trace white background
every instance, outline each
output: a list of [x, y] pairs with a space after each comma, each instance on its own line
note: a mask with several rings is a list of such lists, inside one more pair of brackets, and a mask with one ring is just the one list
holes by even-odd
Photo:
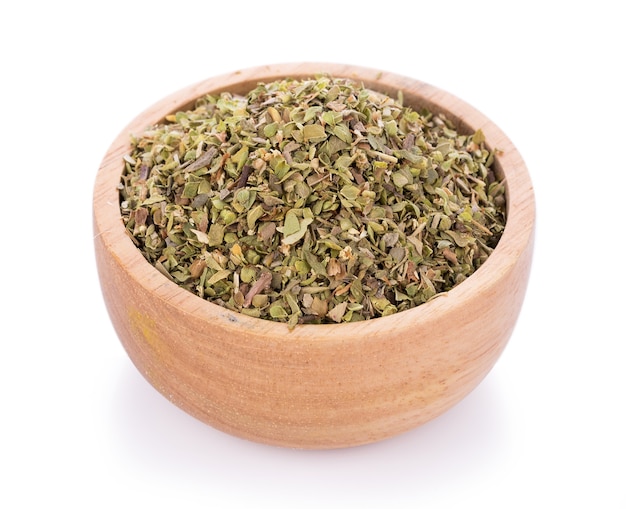
[[[626, 263], [626, 102], [624, 17], [613, 2], [487, 2], [479, 0], [436, 2], [282, 2], [129, 2], [14, 2], [3, 8], [0, 24], [0, 207], [1, 333], [0, 506], [9, 508], [44, 507], [164, 507], [417, 507], [434, 508], [571, 507], [626, 508], [626, 347], [624, 291]], [[402, 436], [368, 446], [335, 451], [295, 451], [247, 442], [208, 428], [171, 405], [142, 379], [127, 357], [112, 328], [100, 294], [92, 245], [91, 194], [100, 160], [120, 130], [142, 110], [169, 93], [206, 78], [252, 66], [293, 61], [329, 61], [367, 66], [421, 79], [458, 96], [484, 113], [505, 131], [524, 157], [535, 186], [538, 218], [534, 264], [525, 304], [510, 343], [493, 371], [471, 395], [443, 416]]]

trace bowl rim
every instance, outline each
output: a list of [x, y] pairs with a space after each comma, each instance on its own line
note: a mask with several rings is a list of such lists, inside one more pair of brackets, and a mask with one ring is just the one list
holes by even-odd
[[[535, 218], [535, 201], [532, 183], [525, 163], [516, 148], [502, 130], [475, 108], [453, 94], [416, 79], [394, 73], [366, 67], [335, 63], [305, 62], [277, 64], [253, 67], [215, 76], [183, 88], [161, 99], [135, 117], [116, 137], [105, 154], [96, 176], [93, 195], [93, 214], [94, 236], [144, 291], [154, 295], [166, 305], [172, 305], [187, 314], [231, 330], [234, 334], [243, 330], [277, 341], [317, 341], [336, 342], [371, 336], [374, 330], [394, 331], [400, 334], [418, 322], [426, 326], [443, 313], [449, 313], [459, 306], [465, 306], [478, 295], [488, 295], [491, 288], [510, 272], [527, 249], [532, 249]], [[123, 223], [119, 205], [118, 185], [124, 166], [122, 157], [130, 152], [130, 134], [142, 132], [148, 126], [161, 121], [167, 114], [185, 108], [202, 95], [227, 91], [244, 93], [263, 81], [267, 82], [288, 77], [299, 79], [324, 73], [332, 76], [357, 79], [373, 90], [396, 94], [401, 89], [406, 103], [424, 105], [434, 112], [442, 112], [464, 130], [482, 129], [489, 149], [498, 151], [495, 164], [505, 177], [507, 208], [506, 224], [498, 245], [479, 269], [459, 285], [423, 304], [392, 315], [359, 322], [331, 324], [303, 324], [291, 329], [284, 323], [249, 316], [230, 310], [185, 290], [167, 278], [146, 260], [127, 234]]]

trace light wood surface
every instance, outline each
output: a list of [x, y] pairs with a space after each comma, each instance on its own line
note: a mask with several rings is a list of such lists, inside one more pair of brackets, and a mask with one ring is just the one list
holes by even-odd
[[[503, 132], [474, 108], [450, 94], [414, 79], [371, 69], [336, 64], [306, 63], [264, 66], [215, 77], [176, 92], [138, 115], [118, 136], [109, 149], [96, 176], [93, 201], [95, 252], [103, 295], [115, 330], [133, 363], [145, 378], [172, 403], [217, 429], [258, 442], [298, 448], [331, 448], [353, 446], [385, 439], [427, 422], [459, 402], [486, 376], [502, 352], [512, 332], [524, 298], [532, 257], [535, 214], [534, 194], [528, 172], [520, 154]], [[320, 72], [361, 80], [370, 88], [395, 95], [401, 88], [406, 103], [444, 113], [465, 130], [483, 129], [489, 147], [501, 150], [496, 162], [507, 183], [508, 220], [501, 241], [486, 263], [470, 278], [448, 293], [416, 308], [392, 316], [351, 324], [297, 326], [292, 332], [286, 325], [236, 314], [185, 291], [159, 273], [143, 257], [127, 235], [121, 219], [117, 186], [123, 167], [123, 155], [130, 152], [129, 135], [163, 119], [166, 114], [186, 107], [202, 94], [226, 91], [245, 93], [260, 81], [308, 77]]]

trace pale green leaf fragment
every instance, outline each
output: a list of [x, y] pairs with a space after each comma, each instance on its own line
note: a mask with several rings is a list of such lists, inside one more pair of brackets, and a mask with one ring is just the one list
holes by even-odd
[[191, 229], [191, 232], [194, 233], [198, 241], [203, 243], [205, 244], [209, 244], [209, 239], [208, 235], [204, 232], [195, 229]]
[[472, 137], [472, 141], [477, 144], [480, 145], [480, 144], [485, 142], [486, 140], [485, 136], [482, 130], [478, 129], [474, 134]]
[[303, 126], [302, 132], [304, 141], [317, 142], [325, 140], [327, 138], [327, 134], [323, 126], [319, 124], [311, 124]]
[[199, 182], [187, 182], [184, 187], [182, 194], [183, 199], [184, 198], [193, 199], [197, 195], [199, 186]]
[[179, 271], [175, 271], [171, 273], [171, 275], [174, 279], [180, 283], [183, 283], [189, 279], [189, 274], [185, 272]]
[[249, 316], [257, 318], [261, 317], [261, 310], [256, 308], [242, 308], [240, 311], [241, 313], [246, 315]]
[[233, 223], [238, 219], [238, 215], [234, 211], [227, 209], [223, 209], [220, 213], [219, 217], [221, 218], [225, 225], [229, 225]]
[[406, 175], [398, 171], [392, 174], [392, 178], [394, 185], [398, 188], [402, 188], [408, 184], [409, 184], [409, 180]]
[[396, 136], [398, 132], [398, 128], [397, 124], [395, 120], [393, 120], [385, 122], [385, 130], [389, 136]]
[[340, 156], [339, 156], [335, 162], [334, 164], [335, 168], [340, 169], [345, 168], [349, 168], [353, 161], [354, 161], [354, 157], [349, 155], [350, 154], [344, 154]]
[[376, 309], [381, 312], [383, 312], [388, 306], [392, 306], [389, 300], [383, 297], [371, 297], [371, 301], [375, 309]]
[[315, 273], [319, 275], [326, 276], [327, 274], [325, 266], [320, 262], [316, 255], [308, 250], [304, 250], [303, 253], [305, 258], [307, 262]]
[[293, 330], [297, 325], [298, 324], [301, 313], [293, 313], [289, 318], [289, 319], [287, 323], [289, 330]]
[[223, 269], [223, 266], [212, 256], [208, 256], [204, 259], [207, 265], [207, 267], [215, 271], [219, 271]]
[[237, 170], [241, 170], [246, 163], [248, 158], [249, 150], [248, 146], [244, 144], [231, 158], [232, 161], [237, 164]]
[[143, 201], [142, 204], [144, 206], [153, 204], [158, 203], [167, 199], [165, 196], [159, 195], [152, 195]]
[[330, 111], [324, 111], [321, 116], [321, 120], [325, 123], [330, 125], [334, 125], [335, 123], [335, 116], [334, 112]]
[[250, 266], [246, 266], [241, 269], [240, 274], [240, 280], [245, 283], [251, 283], [254, 279], [256, 276], [256, 272], [257, 272], [255, 268]]
[[269, 138], [277, 134], [278, 128], [278, 124], [275, 122], [271, 122], [273, 123], [268, 124], [263, 128], [263, 132], [266, 137]]
[[348, 144], [352, 144], [352, 134], [347, 124], [342, 123], [335, 126], [332, 130], [333, 134], [339, 138], [339, 139]]
[[304, 116], [303, 123], [305, 123], [315, 118], [322, 111], [322, 107], [320, 106], [311, 106], [313, 107], [308, 107], [306, 111]]
[[216, 283], [229, 277], [232, 273], [232, 271], [223, 269], [219, 271], [214, 274], [206, 281], [205, 285], [208, 286], [212, 286]]
[[436, 149], [441, 155], [445, 157], [446, 156], [452, 151], [453, 147], [451, 142], [447, 141], [442, 141], [437, 145]]
[[351, 185], [346, 185], [341, 188], [340, 193], [343, 197], [350, 201], [354, 201], [359, 195], [361, 191], [358, 187]]
[[[412, 164], [419, 165], [423, 165], [423, 157], [415, 148], [412, 150], [407, 150], [405, 149], [394, 151], [394, 155], [399, 159], [403, 159], [408, 161]], [[438, 156], [443, 160], [443, 156], [441, 152], [437, 152]]]
[[255, 207], [251, 208], [248, 212], [246, 217], [247, 221], [248, 230], [253, 230], [257, 221], [265, 214], [265, 212], [261, 204]]
[[338, 251], [340, 251], [344, 248], [338, 244], [337, 243], [330, 239], [324, 239], [320, 241], [320, 242], [331, 249]]
[[338, 97], [341, 92], [341, 90], [339, 86], [335, 84], [333, 84], [329, 89], [326, 95], [325, 99], [327, 103], [333, 101]]
[[275, 176], [280, 180], [282, 180], [290, 170], [290, 167], [282, 155], [274, 158], [271, 163], [274, 170]]
[[381, 316], [388, 316], [397, 313], [397, 307], [394, 305], [390, 304], [384, 308], [381, 314]]
[[470, 207], [466, 207], [463, 212], [458, 215], [458, 218], [462, 221], [467, 224], [472, 223], [473, 219], [473, 217], [472, 212]]
[[448, 236], [452, 238], [456, 245], [462, 248], [475, 243], [475, 238], [472, 236], [465, 233], [457, 232], [453, 230], [448, 230], [444, 232], [448, 235]]
[[289, 306], [293, 314], [301, 314], [301, 311], [296, 299], [296, 297], [291, 293], [287, 292], [284, 294], [284, 298]]
[[235, 199], [247, 210], [255, 203], [256, 199], [256, 190], [243, 188], [238, 190], [235, 195]]
[[224, 236], [224, 226], [217, 223], [215, 223], [210, 226], [208, 234], [208, 238], [207, 242], [209, 246], [213, 247], [222, 244]]
[[285, 309], [279, 304], [275, 304], [270, 307], [269, 312], [271, 317], [277, 319], [284, 319], [288, 317], [288, 315]]
[[299, 230], [289, 235], [285, 236], [281, 242], [285, 245], [290, 245], [294, 244], [300, 240], [304, 237], [307, 231], [308, 226], [313, 222], [313, 218], [303, 218], [299, 223]]
[[277, 228], [284, 236], [288, 236], [298, 232], [300, 229], [300, 222], [297, 215], [293, 210], [289, 210], [285, 216], [284, 223], [282, 227]]
[[336, 136], [334, 135], [329, 138], [324, 147], [320, 151], [324, 149], [326, 150], [329, 156], [331, 156], [345, 150], [350, 145]]

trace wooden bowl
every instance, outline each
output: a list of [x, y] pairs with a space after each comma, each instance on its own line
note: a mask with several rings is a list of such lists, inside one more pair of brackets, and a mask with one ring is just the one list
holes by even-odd
[[[170, 401], [205, 423], [231, 434], [262, 443], [299, 448], [337, 448], [374, 442], [402, 433], [440, 415], [471, 392], [493, 367], [512, 333], [524, 297], [531, 264], [535, 216], [534, 192], [522, 157], [502, 131], [479, 112], [456, 97], [417, 80], [371, 69], [337, 64], [304, 63], [258, 67], [212, 78], [170, 95], [136, 117], [111, 144], [96, 177], [93, 203], [95, 251], [102, 291], [112, 323], [131, 360], [146, 379]], [[503, 236], [491, 256], [471, 277], [443, 296], [408, 311], [363, 322], [341, 324], [301, 325], [290, 331], [285, 324], [244, 316], [215, 305], [175, 285], [146, 261], [125, 232], [119, 208], [118, 185], [123, 168], [123, 156], [131, 151], [129, 133], [141, 133], [147, 126], [162, 121], [167, 114], [190, 106], [196, 98], [208, 93], [227, 91], [244, 94], [261, 81], [271, 81], [285, 77], [304, 78], [321, 72], [361, 80], [367, 87], [395, 96], [402, 89], [405, 103], [443, 113], [465, 131], [483, 130], [489, 149], [499, 148], [495, 169], [506, 179], [507, 221]]]

